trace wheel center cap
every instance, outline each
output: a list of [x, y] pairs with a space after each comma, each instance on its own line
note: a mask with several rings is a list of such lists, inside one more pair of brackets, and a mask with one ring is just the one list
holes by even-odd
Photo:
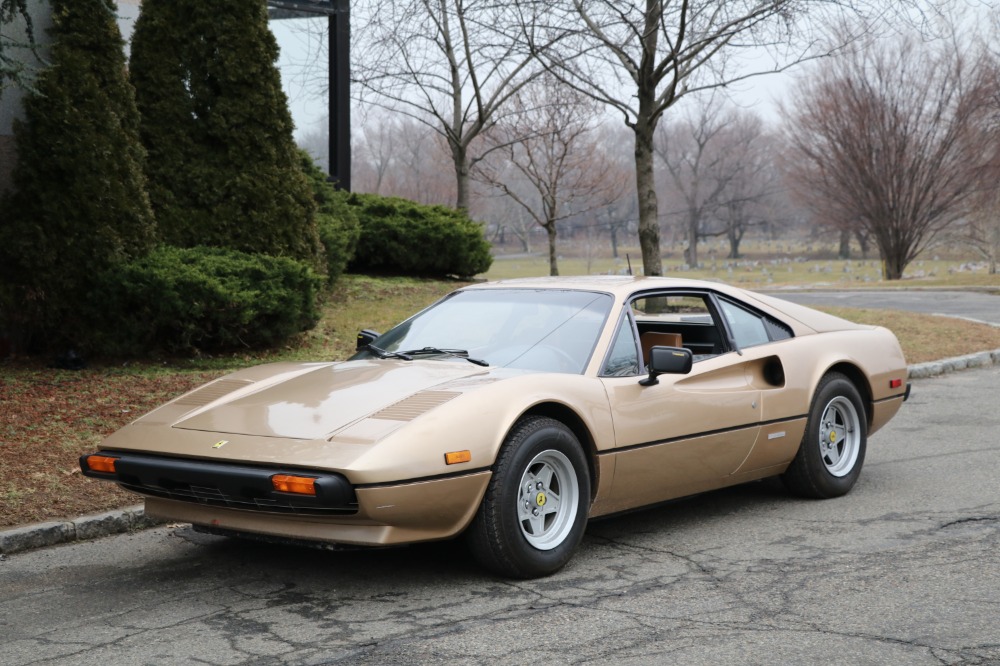
[[546, 496], [543, 492], [539, 492], [536, 496], [535, 501], [536, 505], [540, 507], [545, 505], [547, 500]]

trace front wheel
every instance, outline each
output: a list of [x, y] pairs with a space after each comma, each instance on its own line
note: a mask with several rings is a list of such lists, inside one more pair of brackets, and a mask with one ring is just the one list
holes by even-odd
[[474, 556], [486, 568], [505, 577], [529, 578], [550, 575], [567, 563], [584, 534], [590, 499], [590, 480], [586, 458], [576, 437], [563, 423], [547, 417], [529, 417], [517, 423], [502, 446], [481, 506], [467, 532], [467, 539]]
[[867, 424], [863, 403], [857, 388], [847, 377], [838, 373], [830, 373], [821, 380], [813, 399], [805, 433], [796, 456], [781, 478], [792, 493], [811, 498], [829, 498], [843, 495], [850, 491], [859, 477], [866, 453], [866, 434]]

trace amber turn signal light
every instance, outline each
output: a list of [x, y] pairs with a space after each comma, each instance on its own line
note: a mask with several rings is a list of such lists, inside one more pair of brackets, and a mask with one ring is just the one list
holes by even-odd
[[279, 492], [316, 496], [315, 478], [286, 475], [275, 475], [271, 477], [273, 488]]
[[92, 455], [85, 457], [86, 465], [91, 471], [112, 474], [116, 473], [115, 465], [117, 458], [107, 456]]
[[462, 450], [464, 451], [449, 452], [445, 454], [445, 461], [447, 465], [470, 462], [471, 460], [471, 450]]

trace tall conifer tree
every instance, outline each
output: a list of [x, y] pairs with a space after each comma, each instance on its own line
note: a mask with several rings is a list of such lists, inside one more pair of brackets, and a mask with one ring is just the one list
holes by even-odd
[[145, 188], [143, 169], [144, 152], [138, 139], [138, 118], [132, 88], [127, 80], [123, 41], [116, 22], [116, 6], [112, 0], [51, 0], [52, 14], [50, 65], [38, 75], [34, 93], [24, 99], [24, 121], [14, 124], [19, 160], [13, 174], [13, 189], [0, 206], [0, 327], [15, 331], [25, 343], [38, 347], [70, 344], [77, 337], [95, 278], [116, 264], [144, 254], [154, 241], [155, 228]]
[[164, 241], [182, 247], [205, 245], [231, 248], [247, 252], [291, 256], [318, 265], [322, 254], [314, 219], [315, 206], [307, 180], [298, 165], [298, 157], [292, 135], [293, 125], [275, 64], [278, 53], [277, 43], [268, 28], [265, 0], [144, 0], [132, 41], [131, 75], [142, 120], [142, 140], [149, 154], [147, 170], [151, 200]]

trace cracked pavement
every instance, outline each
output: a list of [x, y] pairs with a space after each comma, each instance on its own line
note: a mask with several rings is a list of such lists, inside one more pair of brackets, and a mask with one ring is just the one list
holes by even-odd
[[591, 523], [579, 552], [564, 571], [539, 581], [506, 581], [486, 576], [471, 563], [459, 541], [388, 550], [333, 552], [267, 545], [198, 534], [186, 526], [171, 526], [13, 555], [0, 559], [0, 664], [386, 664], [434, 663], [663, 664], [1000, 664], [1000, 467], [997, 457], [999, 367], [992, 367], [914, 383], [914, 394], [894, 421], [870, 439], [867, 460], [858, 484], [848, 497], [825, 501], [794, 500], [768, 480]]

